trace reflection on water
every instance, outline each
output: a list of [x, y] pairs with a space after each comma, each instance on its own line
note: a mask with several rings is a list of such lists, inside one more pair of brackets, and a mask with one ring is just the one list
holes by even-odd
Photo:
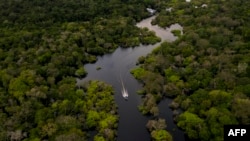
[[174, 36], [171, 32], [171, 30], [181, 30], [182, 33], [183, 28], [178, 24], [173, 24], [169, 27], [165, 29], [160, 27], [156, 25], [151, 25], [151, 21], [156, 17], [154, 16], [153, 16], [149, 18], [144, 20], [141, 22], [137, 23], [137, 25], [135, 26], [142, 27], [146, 27], [150, 30], [154, 31], [156, 34], [156, 35], [162, 39], [162, 42], [165, 41], [171, 42], [177, 39], [178, 38]]
[[[141, 84], [130, 74], [130, 70], [136, 66], [137, 59], [141, 56], [144, 56], [151, 52], [154, 48], [160, 45], [160, 43], [153, 45], [140, 45], [139, 47], [129, 48], [117, 48], [113, 53], [104, 55], [98, 57], [98, 61], [93, 64], [87, 64], [84, 66], [88, 74], [83, 80], [78, 79], [77, 82], [79, 85], [85, 81], [92, 80], [100, 80], [112, 85], [115, 91], [115, 100], [118, 106], [119, 120], [118, 132], [117, 141], [150, 141], [150, 136], [145, 126], [149, 118], [149, 117], [144, 116], [139, 112], [137, 107], [140, 104], [141, 98], [136, 92], [138, 90], [142, 88]], [[172, 25], [170, 28], [164, 29], [157, 26], [151, 26], [151, 20], [156, 17], [154, 16], [144, 20], [137, 24], [138, 27], [146, 27], [156, 32], [156, 35], [162, 38], [162, 42], [165, 41], [173, 41], [177, 38], [169, 31], [175, 29], [183, 29], [178, 24]], [[129, 93], [129, 98], [126, 102], [122, 96], [121, 91], [121, 84], [119, 80], [120, 74]], [[172, 116], [172, 112], [168, 111], [159, 111]], [[176, 128], [169, 124], [170, 120], [166, 119], [169, 128]], [[181, 135], [179, 139], [184, 140]], [[96, 69], [100, 66], [100, 70]]]

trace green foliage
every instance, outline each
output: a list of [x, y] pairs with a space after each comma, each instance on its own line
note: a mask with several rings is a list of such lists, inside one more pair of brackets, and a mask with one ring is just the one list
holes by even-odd
[[145, 59], [145, 57], [144, 56], [140, 56], [138, 59], [138, 63], [140, 64], [144, 63]]
[[166, 129], [166, 126], [165, 119], [159, 119], [157, 120], [149, 120], [146, 126], [151, 133], [151, 138], [155, 141], [172, 141], [173, 139], [172, 140], [172, 135], [164, 129]]
[[179, 30], [173, 30], [170, 32], [174, 34], [174, 36], [180, 37], [181, 35], [181, 31]]
[[83, 137], [87, 136], [80, 130], [75, 128], [70, 129], [66, 134], [61, 134], [56, 136], [54, 140], [58, 141], [62, 140], [73, 141], [83, 141], [87, 140]]
[[[165, 28], [174, 23], [178, 23], [183, 26], [183, 34], [175, 41], [171, 43], [163, 43], [149, 55], [139, 60], [139, 66], [147, 74], [142, 77], [134, 76], [138, 79], [142, 81], [144, 85], [142, 90], [145, 95], [139, 108], [143, 114], [151, 114], [149, 109], [158, 101], [158, 97], [167, 96], [176, 97], [174, 107], [177, 108], [180, 106], [184, 112], [177, 116], [177, 125], [186, 132], [189, 138], [194, 139], [207, 141], [212, 140], [223, 140], [223, 126], [227, 124], [249, 124], [249, 113], [248, 108], [249, 92], [249, 59], [250, 53], [248, 48], [249, 44], [249, 20], [248, 16], [240, 14], [239, 10], [244, 13], [249, 13], [247, 6], [250, 2], [233, 0], [225, 1], [206, 1], [207, 7], [200, 7], [204, 2], [198, 0], [189, 2], [172, 0], [165, 3], [158, 15], [152, 22], [153, 23]], [[175, 34], [180, 34], [180, 31], [171, 31]], [[170, 7], [172, 8], [171, 12], [165, 10]], [[149, 86], [154, 84], [155, 89]], [[158, 90], [157, 86], [164, 88]], [[154, 100], [148, 95], [153, 95]], [[160, 82], [155, 86], [156, 82]]]
[[209, 99], [213, 102], [211, 103], [215, 106], [224, 106], [222, 107], [227, 108], [230, 104], [231, 100], [232, 102], [232, 98], [231, 94], [223, 91], [217, 90], [213, 90], [209, 92]]
[[[82, 89], [76, 89], [75, 83], [72, 78], [68, 77], [58, 83], [58, 88], [57, 95], [52, 96], [53, 100], [49, 102], [50, 95], [43, 96], [44, 101], [38, 97], [43, 92], [38, 92], [34, 96], [30, 93], [36, 93], [37, 87], [32, 88], [30, 92], [23, 92], [24, 94], [16, 98], [13, 94], [12, 99], [22, 97], [22, 100], [19, 107], [15, 101], [11, 103], [15, 106], [6, 105], [5, 110], [10, 118], [8, 120], [4, 113], [0, 112], [0, 121], [4, 128], [0, 128], [1, 131], [5, 131], [5, 127], [9, 126], [12, 129], [22, 129], [22, 132], [26, 132], [30, 134], [25, 140], [38, 140], [47, 138], [50, 140], [60, 140], [64, 139], [69, 140], [84, 140], [87, 138], [84, 132], [90, 129], [94, 129], [98, 131], [100, 135], [107, 137], [112, 141], [115, 137], [115, 131], [117, 127], [118, 118], [116, 114], [116, 108], [113, 96], [113, 90], [111, 86], [97, 81], [89, 82], [86, 88]], [[23, 71], [19, 77], [13, 80], [22, 80], [23, 83], [30, 87], [36, 83], [31, 80], [31, 74], [36, 75], [31, 71]], [[41, 87], [41, 90], [52, 93], [45, 87]], [[4, 124], [3, 119], [11, 124]], [[15, 122], [11, 120], [15, 118]], [[10, 85], [14, 84], [12, 81]], [[18, 135], [18, 132], [14, 133]], [[5, 97], [0, 97], [1, 99]]]
[[249, 97], [250, 97], [250, 84], [245, 84], [247, 85], [240, 85], [236, 87], [235, 86], [235, 90], [238, 92], [241, 92], [245, 94]]
[[82, 67], [78, 69], [77, 69], [75, 73], [76, 76], [80, 77], [84, 77], [87, 73], [83, 67]]
[[88, 127], [89, 128], [91, 128], [97, 126], [98, 122], [100, 119], [101, 118], [98, 112], [94, 111], [89, 111], [87, 115], [86, 124]]
[[116, 116], [112, 115], [107, 115], [107, 117], [105, 119], [101, 120], [99, 124], [100, 128], [104, 129], [107, 128], [111, 128], [115, 127], [116, 122], [117, 124], [118, 118]]
[[94, 141], [106, 141], [104, 137], [102, 136], [95, 136], [94, 139]]
[[165, 120], [166, 119], [161, 119], [161, 118], [157, 120], [149, 120], [146, 126], [150, 132], [154, 131], [155, 130], [164, 130], [167, 126]]
[[172, 141], [173, 140], [171, 135], [165, 130], [156, 130], [152, 132], [151, 135], [153, 140], [156, 141]]
[[240, 96], [239, 98], [235, 96], [235, 100], [232, 106], [232, 109], [236, 117], [237, 118], [238, 118], [241, 123], [245, 124], [249, 124], [250, 122], [250, 113], [249, 108], [245, 108], [248, 107], [249, 107], [250, 103], [250, 102], [249, 98], [243, 97], [241, 98]]
[[176, 82], [180, 80], [180, 77], [176, 75], [172, 75], [169, 77], [169, 81], [172, 82]]
[[50, 137], [51, 136], [55, 133], [57, 129], [57, 125], [53, 123], [49, 123], [45, 124], [42, 128], [41, 133], [40, 133], [42, 137], [46, 137], [46, 136]]
[[9, 93], [13, 95], [15, 97], [21, 101], [22, 101], [23, 97], [28, 90], [32, 87], [34, 86], [35, 72], [31, 70], [24, 70], [26, 71], [22, 71], [19, 77], [15, 78], [10, 81], [9, 88]]
[[189, 137], [189, 138], [194, 139], [198, 139], [199, 137], [199, 132], [204, 126], [204, 120], [200, 118], [195, 114], [188, 112], [184, 112], [184, 113], [180, 115], [179, 119], [178, 126], [185, 130], [186, 133], [187, 131], [187, 133]]
[[155, 36], [155, 32], [151, 31], [150, 32], [148, 28], [142, 28], [141, 31], [140, 35], [140, 39], [143, 44], [154, 44], [161, 41], [161, 39], [160, 38]]
[[[132, 72], [134, 76], [144, 82], [143, 92], [146, 96], [140, 108], [143, 112], [158, 115], [157, 102], [165, 95], [184, 97], [178, 101], [187, 110], [179, 118], [178, 123], [186, 132], [189, 137], [201, 140], [222, 140], [222, 128], [224, 124], [249, 124], [249, 112], [246, 108], [249, 104], [249, 88], [250, 81], [245, 81], [249, 76], [249, 40], [250, 34], [249, 23], [249, 1], [244, 0], [212, 1], [206, 1], [208, 8], [201, 8], [202, 1], [193, 1], [188, 3], [175, 0], [169, 1], [143, 1], [139, 0], [129, 1], [110, 1], [92, 0], [86, 1], [68, 0], [55, 1], [47, 0], [25, 1], [10, 0], [6, 1], [0, 0], [0, 7], [5, 10], [0, 10], [0, 48], [0, 110], [0, 138], [4, 140], [80, 140], [86, 140], [86, 133], [89, 129], [86, 123], [90, 111], [96, 112], [100, 117], [92, 121], [89, 115], [90, 126], [98, 131], [97, 140], [114, 140], [115, 132], [117, 125], [116, 107], [114, 101], [112, 87], [99, 82], [90, 82], [84, 89], [76, 90], [74, 75], [81, 77], [87, 74], [82, 69], [83, 63], [91, 63], [96, 61], [98, 55], [114, 51], [118, 46], [125, 47], [136, 46], [141, 43], [146, 44], [152, 44], [160, 41], [154, 32], [134, 26], [135, 22], [149, 16], [145, 8], [149, 7], [156, 8], [160, 11], [153, 23], [165, 28], [174, 23], [180, 23], [184, 28], [184, 33], [178, 40], [172, 43], [164, 43], [149, 56], [140, 60], [142, 66]], [[164, 140], [166, 135], [165, 131], [155, 131], [154, 138]], [[192, 121], [196, 119], [199, 123], [195, 125], [186, 121]], [[165, 11], [169, 7], [174, 9], [170, 12]], [[192, 7], [198, 5], [197, 9]]]
[[146, 73], [144, 69], [140, 67], [139, 67], [137, 68], [136, 68], [130, 71], [132, 73], [130, 74], [134, 74], [132, 75], [137, 79], [141, 79], [145, 74]]
[[154, 96], [151, 94], [146, 94], [145, 98], [143, 99], [142, 103], [139, 107], [139, 110], [144, 114], [150, 114], [148, 113], [155, 115], [153, 116], [158, 116], [159, 112], [159, 110], [156, 104], [156, 100]]

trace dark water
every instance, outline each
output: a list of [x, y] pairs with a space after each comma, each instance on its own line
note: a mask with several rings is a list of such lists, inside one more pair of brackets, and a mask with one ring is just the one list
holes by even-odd
[[[79, 84], [89, 80], [100, 80], [112, 85], [115, 91], [115, 100], [118, 106], [119, 119], [118, 134], [117, 141], [150, 141], [150, 136], [145, 126], [149, 118], [149, 117], [144, 116], [139, 112], [137, 107], [140, 103], [141, 97], [135, 92], [143, 87], [141, 85], [130, 73], [130, 69], [137, 67], [136, 66], [137, 59], [141, 56], [145, 56], [149, 53], [156, 47], [160, 45], [160, 43], [157, 44], [145, 46], [143, 45], [133, 48], [119, 48], [115, 50], [112, 54], [107, 54], [103, 56], [99, 56], [97, 62], [93, 64], [87, 64], [84, 66], [88, 74], [83, 80], [77, 80], [78, 85]], [[177, 38], [171, 34], [170, 29], [163, 29], [157, 26], [152, 26], [150, 23], [154, 16], [144, 20], [137, 24], [138, 27], [147, 27], [151, 30], [155, 31], [157, 35], [162, 38], [162, 41], [173, 41]], [[161, 111], [162, 108], [160, 108], [161, 116], [167, 119], [168, 129], [176, 128], [171, 118], [172, 114], [172, 110]], [[123, 79], [123, 82], [129, 93], [129, 97], [127, 101], [122, 97], [121, 92], [121, 88], [120, 75]], [[182, 131], [176, 130], [180, 132], [174, 132], [174, 140], [179, 141], [185, 140]], [[181, 29], [181, 27], [177, 24], [170, 26], [171, 29]], [[166, 105], [166, 110], [170, 101], [164, 101], [160, 104]], [[102, 68], [99, 70], [95, 69], [98, 67]]]
[[165, 99], [161, 101], [158, 105], [160, 111], [159, 116], [161, 118], [162, 118], [166, 119], [167, 127], [167, 131], [170, 132], [174, 140], [175, 141], [182, 141], [186, 140], [187, 141], [187, 140], [184, 136], [183, 130], [182, 132], [179, 128], [178, 130], [178, 128], [173, 121], [174, 120], [173, 117], [172, 110], [169, 106], [169, 104], [173, 101], [170, 99]]

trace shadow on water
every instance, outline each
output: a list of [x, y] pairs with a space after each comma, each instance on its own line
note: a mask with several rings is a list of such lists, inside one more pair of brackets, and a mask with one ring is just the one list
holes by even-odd
[[[150, 117], [143, 116], [137, 108], [141, 101], [141, 97], [135, 92], [143, 87], [141, 85], [130, 73], [130, 70], [136, 67], [137, 60], [140, 56], [144, 56], [151, 52], [154, 48], [160, 45], [160, 43], [158, 43], [154, 45], [140, 45], [139, 47], [131, 48], [117, 48], [112, 54], [108, 54], [101, 56], [99, 56], [97, 62], [93, 64], [87, 64], [84, 66], [88, 74], [83, 80], [78, 79], [77, 82], [78, 85], [85, 81], [92, 80], [100, 80], [105, 82], [113, 86], [115, 93], [114, 97], [118, 107], [119, 119], [117, 141], [150, 141], [150, 136], [145, 126]], [[157, 36], [161, 37], [162, 41], [173, 41], [176, 39], [170, 31], [170, 29], [183, 29], [178, 24], [174, 25], [168, 29], [164, 29], [157, 26], [152, 26], [150, 23], [154, 16], [144, 20], [137, 24], [138, 27], [147, 27], [151, 30], [155, 31]], [[121, 90], [122, 86], [119, 80], [120, 75], [122, 76], [125, 86], [129, 94], [128, 100], [126, 100], [122, 97]], [[172, 119], [168, 119], [168, 115], [172, 116], [172, 111], [163, 111], [165, 117], [169, 128], [173, 128], [175, 127], [174, 123], [170, 123]], [[180, 132], [175, 132], [174, 138], [180, 136], [178, 139], [185, 140], [180, 138], [184, 135]], [[102, 68], [99, 70], [96, 68]], [[166, 104], [168, 105], [168, 101]]]
[[169, 105], [172, 101], [172, 99], [166, 98], [165, 99], [161, 101], [158, 105], [160, 113], [159, 111], [159, 117], [162, 118], [166, 119], [167, 127], [167, 131], [169, 131], [173, 137], [174, 140], [177, 141], [181, 141], [185, 140], [187, 141], [185, 137], [184, 138], [184, 134], [183, 131], [180, 130], [174, 122], [173, 112], [171, 108], [170, 109]]

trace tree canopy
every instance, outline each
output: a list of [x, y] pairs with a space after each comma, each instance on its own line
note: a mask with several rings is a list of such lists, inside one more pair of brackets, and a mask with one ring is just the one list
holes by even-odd
[[144, 96], [142, 104], [139, 108], [143, 113], [150, 113], [149, 105], [156, 105], [161, 99], [161, 97], [170, 97], [174, 98], [171, 108], [180, 108], [184, 111], [175, 118], [178, 126], [185, 132], [190, 139], [205, 140], [223, 140], [223, 126], [227, 124], [249, 124], [250, 113], [247, 107], [249, 100], [249, 88], [250, 81], [249, 77], [250, 59], [248, 31], [249, 31], [249, 11], [247, 7], [250, 5], [249, 1], [239, 0], [218, 1], [210, 0], [196, 0], [191, 2], [179, 1], [175, 1], [167, 2], [162, 5], [161, 10], [156, 18], [152, 23], [160, 26], [164, 28], [170, 26], [171, 24], [178, 23], [183, 27], [183, 34], [180, 34], [176, 31], [171, 31], [179, 38], [171, 43], [164, 42], [148, 56], [139, 59], [137, 68], [130, 72], [145, 85], [142, 90]]
[[91, 63], [96, 61], [98, 55], [114, 51], [118, 46], [125, 47], [129, 47], [136, 46], [140, 44], [152, 44], [159, 41], [154, 32], [136, 27], [134, 23], [151, 15], [145, 9], [149, 6], [155, 6], [157, 2], [145, 2], [140, 0], [132, 1], [111, 0], [113, 1], [101, 0], [37, 0], [33, 1], [25, 0], [0, 0], [0, 69], [0, 136], [1, 140], [22, 140], [26, 141], [35, 140], [57, 140], [78, 141], [87, 140], [89, 135], [89, 131], [94, 130], [98, 132], [94, 140], [115, 140], [118, 120], [116, 105], [114, 102], [112, 87], [101, 82], [90, 82], [83, 88], [76, 88], [76, 77], [81, 78], [88, 75], [83, 66], [86, 63]]

